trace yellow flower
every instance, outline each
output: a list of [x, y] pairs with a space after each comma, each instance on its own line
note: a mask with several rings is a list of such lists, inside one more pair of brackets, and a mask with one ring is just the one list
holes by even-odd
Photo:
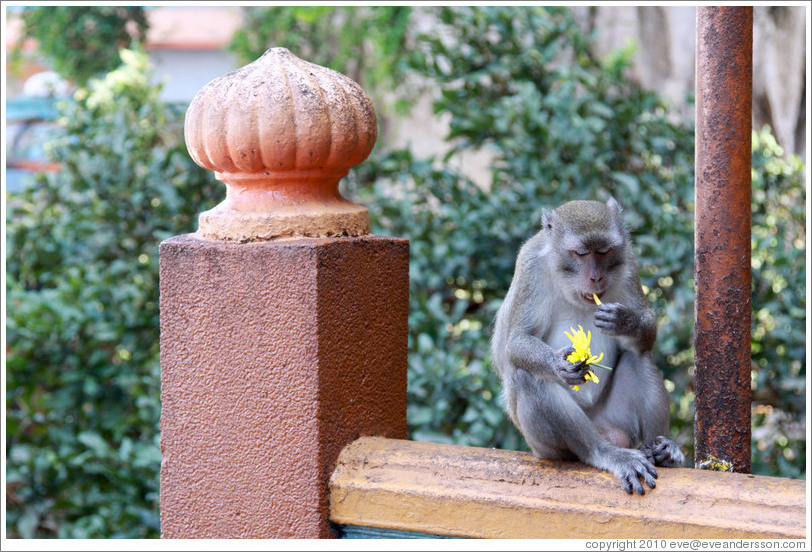
[[591, 332], [585, 332], [580, 324], [578, 332], [572, 328], [569, 330], [573, 333], [564, 332], [572, 342], [572, 346], [576, 350], [567, 357], [568, 362], [577, 363], [584, 362], [588, 365], [598, 363], [603, 357], [603, 352], [598, 356], [593, 356], [590, 351]]
[[[584, 377], [586, 382], [587, 381], [594, 381], [595, 383], [599, 383], [599, 380], [593, 371], [590, 370], [590, 371], [586, 373]], [[575, 391], [579, 391], [580, 387], [580, 385], [575, 385], [570, 387]]]
[[[584, 363], [588, 365], [595, 365], [610, 370], [610, 367], [598, 364], [605, 354], [601, 353], [597, 356], [592, 355], [590, 350], [591, 332], [585, 332], [580, 324], [578, 331], [571, 327], [569, 332], [564, 332], [572, 342], [572, 347], [576, 350], [567, 357], [567, 361], [574, 363]], [[599, 380], [591, 369], [584, 375], [585, 381], [592, 381], [599, 384]], [[581, 385], [574, 385], [570, 387], [575, 391], [579, 391]]]

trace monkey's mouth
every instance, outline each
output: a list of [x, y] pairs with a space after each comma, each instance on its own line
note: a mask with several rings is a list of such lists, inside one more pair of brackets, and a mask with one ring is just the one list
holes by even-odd
[[[582, 299], [588, 303], [594, 305], [595, 305], [594, 296], [593, 298], [593, 293], [585, 293], [583, 294], [582, 295]], [[595, 293], [594, 295], [597, 295], [598, 299], [601, 300], [604, 294], [603, 292], [599, 293]]]

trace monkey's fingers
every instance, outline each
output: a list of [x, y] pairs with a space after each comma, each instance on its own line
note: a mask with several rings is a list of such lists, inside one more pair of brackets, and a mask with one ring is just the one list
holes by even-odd
[[[656, 472], [652, 466], [645, 464], [637, 466], [635, 474], [631, 478], [631, 483], [635, 491], [640, 495], [645, 494], [645, 489], [640, 480], [641, 476], [645, 483], [652, 489], [656, 487], [656, 483], [655, 479], [657, 476]], [[627, 492], [631, 493], [627, 487]]]
[[666, 440], [663, 436], [658, 436], [650, 443], [641, 447], [650, 459], [657, 465], [661, 465], [661, 461], [666, 458], [668, 451], [668, 444]]
[[656, 487], [655, 479], [657, 479], [658, 475], [654, 465], [650, 463], [645, 463], [645, 470], [646, 470], [643, 474], [644, 479], [651, 489]]
[[646, 444], [648, 445], [643, 445], [638, 449], [644, 453], [646, 457], [651, 463], [655, 463], [653, 444]]
[[624, 489], [628, 494], [632, 494], [635, 492], [641, 495], [645, 494], [645, 490], [641, 483], [638, 475], [634, 473], [630, 473], [624, 475], [621, 479]]
[[597, 307], [594, 316], [594, 323], [596, 327], [604, 333], [612, 335], [620, 335], [626, 333], [632, 326], [632, 320], [629, 311], [624, 305], [617, 303], [605, 303]]
[[614, 312], [603, 310], [607, 305], [603, 305], [595, 311], [594, 320], [595, 327], [599, 330], [605, 333], [613, 333], [617, 325], [617, 321]]
[[568, 385], [581, 385], [587, 382], [585, 375], [591, 370], [589, 365], [584, 362], [579, 363], [568, 363], [562, 371], [561, 376]]
[[592, 367], [585, 362], [582, 362], [578, 364], [577, 363], [575, 373], [583, 380], [582, 383], [586, 382], [586, 374], [592, 370]]
[[[624, 476], [621, 480], [623, 487], [627, 494], [632, 494], [634, 489], [631, 481], [636, 481], [636, 483], [639, 487], [639, 481], [631, 476]], [[639, 493], [644, 495], [644, 490]]]
[[608, 453], [606, 459], [609, 468], [620, 480], [624, 489], [630, 494], [634, 492], [644, 495], [645, 489], [640, 479], [651, 488], [655, 487], [657, 474], [653, 464], [649, 461], [641, 450], [618, 448]]
[[658, 436], [654, 441], [650, 447], [654, 462], [657, 465], [667, 467], [675, 467], [681, 465], [684, 461], [684, 455], [677, 444], [669, 438], [662, 436]]
[[568, 369], [565, 373], [561, 374], [562, 379], [569, 385], [574, 386], [582, 385], [587, 382], [583, 373], [579, 370], [572, 371]]

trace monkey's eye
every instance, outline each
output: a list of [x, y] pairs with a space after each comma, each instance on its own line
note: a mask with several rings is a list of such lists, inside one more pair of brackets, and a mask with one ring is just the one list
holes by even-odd
[[607, 249], [597, 251], [598, 254], [601, 255], [605, 255], [611, 252], [612, 250], [612, 248], [605, 248]]
[[589, 254], [589, 251], [575, 250], [571, 250], [571, 254], [577, 255], [577, 256], [581, 257], [585, 256]]

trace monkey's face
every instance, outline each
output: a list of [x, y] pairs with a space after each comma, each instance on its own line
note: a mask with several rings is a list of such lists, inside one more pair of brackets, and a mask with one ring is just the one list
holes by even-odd
[[543, 212], [543, 224], [549, 246], [554, 252], [558, 286], [566, 300], [575, 306], [594, 305], [593, 294], [601, 298], [612, 290], [618, 281], [622, 279], [627, 258], [631, 260], [627, 235], [620, 216], [620, 209], [616, 202], [611, 201], [606, 204], [592, 201], [572, 201], [561, 206], [553, 212]]
[[593, 294], [602, 300], [606, 293], [610, 291], [622, 275], [624, 260], [622, 253], [622, 244], [614, 244], [606, 240], [600, 240], [600, 243], [590, 243], [583, 242], [562, 247], [558, 256], [558, 270], [561, 276], [561, 280], [564, 285], [563, 293], [567, 300], [577, 305], [595, 305]]

